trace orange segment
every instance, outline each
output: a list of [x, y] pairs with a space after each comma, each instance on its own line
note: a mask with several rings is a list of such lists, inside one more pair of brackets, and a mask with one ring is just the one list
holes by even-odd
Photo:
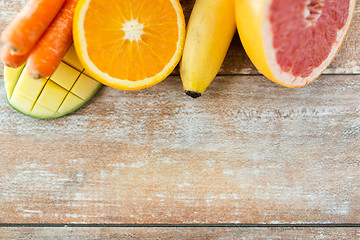
[[80, 60], [85, 67], [96, 79], [106, 85], [123, 90], [135, 90], [153, 86], [167, 77], [173, 70], [181, 58], [185, 35], [185, 21], [181, 6], [178, 0], [110, 0], [106, 1], [100, 0], [79, 0], [74, 19], [74, 44]]

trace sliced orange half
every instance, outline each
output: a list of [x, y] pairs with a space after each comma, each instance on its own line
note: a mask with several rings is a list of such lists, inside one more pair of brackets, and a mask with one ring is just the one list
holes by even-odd
[[137, 90], [152, 86], [164, 80], [173, 70], [180, 60], [183, 50], [185, 35], [185, 20], [179, 0], [79, 0], [75, 13], [74, 22], [74, 42], [77, 54], [81, 62], [93, 77], [104, 84], [122, 90]]

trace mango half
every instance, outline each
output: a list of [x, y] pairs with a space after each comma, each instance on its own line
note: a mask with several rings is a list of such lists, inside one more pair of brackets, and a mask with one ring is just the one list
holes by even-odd
[[5, 67], [4, 77], [7, 100], [12, 108], [28, 116], [35, 118], [46, 119], [57, 118], [75, 111], [89, 101], [101, 88], [103, 85], [88, 75], [78, 59], [73, 44], [68, 50], [61, 63], [52, 76], [48, 78], [38, 79], [34, 79], [30, 77], [26, 70], [26, 64], [16, 69]]

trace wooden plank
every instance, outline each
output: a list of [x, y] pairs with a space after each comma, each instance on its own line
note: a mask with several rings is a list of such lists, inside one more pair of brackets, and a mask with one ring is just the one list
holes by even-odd
[[57, 228], [48, 227], [44, 228], [0, 228], [0, 235], [2, 240], [19, 240], [58, 239], [76, 240], [79, 239], [95, 240], [99, 239], [103, 240], [114, 239], [200, 239], [217, 239], [221, 240], [232, 239], [250, 239], [254, 240], [271, 239], [321, 239], [356, 240], [360, 238], [360, 230], [355, 228], [171, 228], [136, 228], [102, 228], [98, 227], [90, 228], [85, 227], [81, 228], [72, 227], [68, 228]]
[[260, 76], [218, 77], [202, 98], [194, 100], [182, 93], [180, 77], [172, 77], [149, 89], [133, 92], [125, 92], [105, 87], [93, 101], [75, 113], [56, 120], [34, 120], [11, 109], [5, 100], [4, 85], [0, 84], [0, 183], [0, 222], [5, 223], [241, 223], [360, 223], [360, 104], [360, 86], [359, 75], [338, 75], [323, 77], [305, 88], [297, 89], [283, 88]]
[[[325, 73], [330, 74], [360, 73], [360, 58], [358, 52], [358, 47], [360, 43], [360, 2], [357, 0], [357, 7], [353, 22], [346, 39], [338, 54]], [[258, 72], [247, 57], [241, 45], [238, 35], [236, 35], [233, 41], [230, 49], [219, 75], [230, 74], [258, 74]], [[0, 9], [1, 13], [0, 20], [0, 32], [2, 30], [21, 8], [25, 2], [25, 0], [4, 0], [0, 2]], [[189, 18], [193, 4], [194, 4], [195, 0], [180, 0], [187, 20]], [[0, 75], [3, 74], [2, 64], [0, 67]], [[178, 69], [176, 69], [173, 74], [178, 76]]]

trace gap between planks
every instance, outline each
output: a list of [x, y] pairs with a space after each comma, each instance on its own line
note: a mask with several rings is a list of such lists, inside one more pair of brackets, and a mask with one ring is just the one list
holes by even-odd
[[107, 228], [105, 227], [114, 228], [360, 228], [360, 223], [355, 223], [325, 224], [244, 224], [183, 224], [59, 224], [55, 223], [49, 224], [34, 223], [30, 224], [12, 223], [1, 223], [0, 228], [3, 227], [53, 227], [57, 228], [66, 227], [96, 227]]

